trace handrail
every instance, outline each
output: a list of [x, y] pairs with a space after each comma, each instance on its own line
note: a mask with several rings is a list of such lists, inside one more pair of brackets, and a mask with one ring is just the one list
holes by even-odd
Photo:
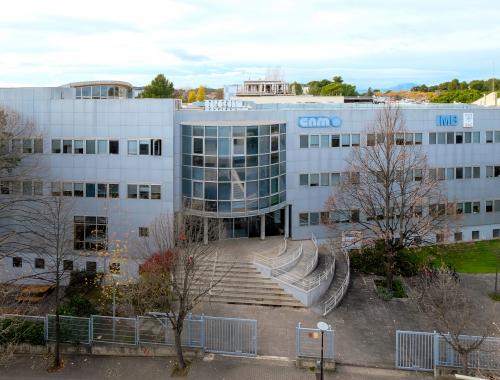
[[347, 291], [349, 285], [350, 279], [350, 259], [349, 254], [347, 250], [343, 250], [344, 255], [346, 259], [347, 267], [347, 272], [346, 276], [342, 282], [341, 287], [328, 299], [324, 303], [324, 307], [323, 316], [326, 316], [332, 309], [336, 307], [343, 297]]
[[215, 258], [213, 266], [212, 276], [211, 278], [209, 291], [209, 295], [213, 295], [213, 280], [215, 276], [215, 274], [218, 258], [218, 250], [216, 250], [215, 253]]
[[303, 277], [305, 277], [312, 273], [316, 267], [319, 259], [319, 251], [318, 247], [317, 240], [314, 234], [311, 234], [311, 240], [315, 248], [315, 252], [313, 257], [311, 261], [307, 265], [303, 272]]
[[290, 255], [276, 257], [273, 261], [271, 268], [270, 266], [271, 272], [271, 277], [275, 271], [279, 271], [284, 270], [280, 268], [288, 267], [287, 268], [287, 270], [290, 265], [291, 264], [295, 265], [300, 259], [303, 253], [303, 244], [301, 243], [299, 247]]
[[[284, 238], [284, 242], [277, 247], [274, 247], [266, 250], [260, 253], [256, 253], [254, 256], [254, 262], [257, 263], [267, 266], [271, 267], [271, 265], [274, 259], [282, 255], [287, 249], [287, 240], [288, 239]], [[276, 251], [277, 249], [277, 251], [276, 255], [272, 254]]]

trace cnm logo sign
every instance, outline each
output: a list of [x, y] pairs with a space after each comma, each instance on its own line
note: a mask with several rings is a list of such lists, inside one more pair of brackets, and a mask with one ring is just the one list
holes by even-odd
[[457, 126], [458, 124], [458, 116], [456, 115], [440, 115], [436, 116], [436, 125], [439, 126]]
[[337, 116], [330, 117], [320, 116], [310, 116], [306, 117], [298, 117], [298, 126], [302, 128], [323, 128], [332, 127], [337, 128], [341, 126], [342, 120]]

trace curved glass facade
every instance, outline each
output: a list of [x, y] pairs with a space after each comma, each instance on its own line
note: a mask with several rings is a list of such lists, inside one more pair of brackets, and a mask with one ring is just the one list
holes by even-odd
[[86, 86], [82, 86], [76, 87], [76, 99], [125, 99], [129, 97], [129, 89], [123, 86], [115, 85], [88, 85]]
[[184, 208], [200, 215], [223, 217], [263, 214], [281, 208], [286, 201], [286, 124], [267, 124], [259, 125], [253, 124], [245, 126], [216, 126], [182, 125], [182, 191]]

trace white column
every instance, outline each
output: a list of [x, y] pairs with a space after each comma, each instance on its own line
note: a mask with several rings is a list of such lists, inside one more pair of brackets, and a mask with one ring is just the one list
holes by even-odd
[[207, 217], [203, 217], [203, 241], [206, 246], [208, 243], [208, 219]]
[[260, 238], [261, 240], [265, 240], [265, 219], [266, 215], [265, 214], [261, 214], [263, 215], [260, 215]]
[[285, 238], [289, 238], [290, 235], [289, 230], [289, 205], [287, 205], [285, 206], [284, 219], [284, 232]]

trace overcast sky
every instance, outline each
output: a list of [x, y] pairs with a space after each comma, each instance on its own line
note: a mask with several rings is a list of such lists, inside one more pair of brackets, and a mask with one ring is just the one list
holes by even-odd
[[463, 80], [500, 76], [500, 0], [232, 0], [139, 0], [128, 1], [88, 0], [83, 1], [15, 0], [3, 3], [0, 13], [0, 86], [53, 86], [75, 81], [102, 79], [124, 80], [137, 85], [145, 85], [158, 73], [164, 73], [178, 87], [195, 87], [201, 84], [215, 87], [264, 77], [267, 68], [280, 67], [287, 81], [305, 82], [340, 75], [360, 88], [375, 87], [384, 88], [404, 82], [436, 83], [457, 77]]

